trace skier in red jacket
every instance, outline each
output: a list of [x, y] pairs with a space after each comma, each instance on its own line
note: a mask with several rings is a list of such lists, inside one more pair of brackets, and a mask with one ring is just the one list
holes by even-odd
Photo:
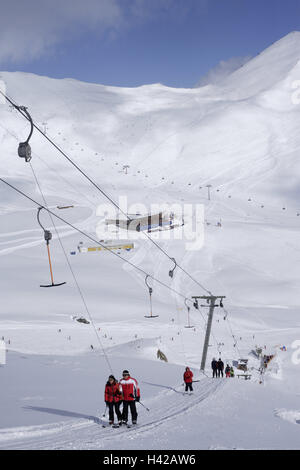
[[115, 410], [119, 424], [122, 424], [122, 414], [120, 410], [120, 406], [123, 398], [122, 393], [122, 386], [118, 383], [113, 375], [110, 375], [106, 384], [105, 389], [104, 397], [106, 405], [109, 409], [109, 424], [114, 424], [114, 410]]
[[184, 374], [185, 390], [185, 392], [188, 392], [188, 390], [193, 391], [192, 383], [193, 381], [193, 374], [189, 367], [186, 367]]
[[128, 418], [128, 408], [130, 407], [132, 422], [133, 425], [137, 424], [137, 416], [138, 416], [136, 408], [136, 402], [140, 401], [140, 391], [136, 379], [130, 377], [128, 370], [123, 370], [123, 377], [120, 381], [120, 385], [122, 386], [123, 396], [123, 411], [122, 420], [124, 424], [127, 424]]

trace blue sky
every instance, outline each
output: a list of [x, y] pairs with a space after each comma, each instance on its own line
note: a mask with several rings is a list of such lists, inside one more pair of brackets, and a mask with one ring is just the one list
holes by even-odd
[[222, 61], [228, 61], [228, 69], [246, 58], [254, 56], [275, 41], [294, 30], [300, 30], [300, 0], [108, 0], [51, 0], [28, 0], [24, 3], [20, 0], [0, 0], [1, 13], [0, 22], [0, 70], [32, 72], [57, 78], [71, 77], [85, 81], [120, 86], [135, 86], [157, 82], [176, 87], [192, 87], [205, 75]]

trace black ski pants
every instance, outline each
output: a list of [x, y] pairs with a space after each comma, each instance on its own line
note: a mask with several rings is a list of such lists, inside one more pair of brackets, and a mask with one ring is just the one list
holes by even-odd
[[218, 370], [217, 369], [213, 369], [213, 378], [217, 377], [218, 375]]
[[185, 392], [189, 391], [187, 390], [193, 391], [192, 383], [185, 383]]
[[136, 404], [135, 400], [130, 400], [132, 401], [123, 401], [123, 412], [122, 417], [123, 421], [127, 422], [128, 420], [128, 409], [130, 406], [132, 421], [136, 421], [138, 416], [136, 408]]
[[120, 406], [121, 402], [115, 402], [117, 403], [112, 402], [108, 402], [107, 405], [109, 409], [109, 421], [115, 422], [114, 421], [114, 410], [115, 410], [117, 417], [118, 421], [121, 421], [122, 419], [122, 414], [120, 410]]

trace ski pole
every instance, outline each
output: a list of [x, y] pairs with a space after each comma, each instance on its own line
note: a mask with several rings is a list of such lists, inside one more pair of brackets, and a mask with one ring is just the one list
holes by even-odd
[[105, 417], [107, 409], [107, 404], [106, 404], [104, 413], [103, 413], [102, 417]]
[[[199, 380], [193, 380], [192, 383], [199, 382], [201, 381]], [[183, 386], [186, 384], [184, 383], [180, 384]]]
[[138, 401], [138, 403], [144, 407], [149, 413], [150, 411], [150, 409], [145, 406], [142, 402]]

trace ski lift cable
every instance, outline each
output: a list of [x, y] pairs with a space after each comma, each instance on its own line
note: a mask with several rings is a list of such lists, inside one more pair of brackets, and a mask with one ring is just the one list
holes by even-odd
[[[0, 176], [0, 181], [33, 203], [39, 207], [42, 207], [49, 213], [82, 235], [100, 246], [104, 248], [115, 256], [131, 266], [140, 272], [145, 276], [147, 275], [160, 285], [173, 292], [185, 299], [186, 297], [185, 295], [175, 290], [169, 286], [159, 279], [148, 273], [143, 269], [133, 263], [122, 256], [91, 236], [69, 222], [60, 216], [56, 214], [46, 207], [41, 205], [41, 204], [29, 196], [1, 177]], [[189, 299], [190, 302], [193, 303], [192, 299]]]
[[[207, 289], [198, 281], [188, 272], [180, 265], [176, 262], [176, 267], [177, 267], [183, 272], [200, 287], [207, 293], [210, 295], [212, 295], [212, 293]], [[172, 261], [174, 262], [174, 258], [170, 257], [168, 253], [157, 243], [145, 232], [142, 232], [154, 245]]]
[[[34, 174], [36, 181], [42, 195], [41, 189], [35, 174]], [[11, 135], [17, 139], [17, 137], [12, 133], [8, 130], [7, 129], [5, 130], [11, 134]], [[53, 220], [53, 219], [49, 210], [48, 211], [49, 215], [51, 218], [53, 224], [55, 227]], [[43, 198], [46, 206], [47, 206], [45, 199], [46, 198]], [[53, 170], [49, 167], [53, 172], [55, 170]], [[33, 173], [34, 173], [33, 167], [32, 169]], [[43, 229], [44, 231], [44, 227], [41, 226]], [[67, 261], [69, 261], [68, 258], [67, 259], [66, 257]], [[177, 262], [174, 259], [175, 263]], [[2, 127], [4, 128], [3, 125]], [[41, 206], [40, 209], [42, 208]], [[153, 279], [155, 279], [154, 277]]]
[[[0, 90], [0, 93], [11, 105], [13, 107], [21, 114], [27, 119], [31, 122], [30, 118], [26, 114], [26, 108], [21, 106], [16, 105], [11, 98], [6, 95]], [[211, 295], [213, 295], [209, 291], [205, 289], [203, 285], [202, 285], [187, 272], [183, 270], [187, 276], [188, 276], [204, 290], [205, 290]], [[163, 251], [160, 246], [153, 241], [145, 232], [143, 232], [145, 236], [147, 236], [150, 241], [157, 246], [157, 248], [161, 250], [163, 253]], [[40, 132], [43, 136], [47, 138], [46, 134], [33, 123], [33, 127]], [[58, 146], [50, 139], [48, 139], [50, 143], [56, 147], [61, 153], [63, 151], [62, 150], [58, 148]], [[106, 196], [110, 201], [112, 203], [119, 209], [119, 208], [110, 197], [105, 194], [105, 198]], [[268, 207], [275, 209], [277, 209], [277, 207], [268, 205]], [[168, 254], [164, 253], [167, 256], [171, 259]], [[183, 269], [179, 266], [178, 265], [179, 269]], [[299, 210], [297, 214], [298, 216], [299, 214]], [[30, 139], [31, 135], [31, 133], [29, 137]], [[65, 154], [66, 158], [69, 158], [66, 156]]]
[[[100, 188], [98, 184], [93, 181], [73, 160], [69, 157], [67, 155], [58, 145], [54, 143], [54, 141], [47, 136], [37, 125], [33, 123], [34, 128], [40, 133], [61, 153], [81, 174], [88, 179], [90, 183], [94, 185], [101, 193], [105, 197], [122, 213], [126, 216], [129, 221], [130, 217], [117, 205], [117, 203]], [[145, 232], [142, 232], [148, 239], [150, 241], [164, 254], [172, 261], [175, 262], [176, 266], [180, 269], [192, 280], [198, 285], [206, 292], [212, 295], [212, 293], [207, 289], [192, 276], [173, 259], [175, 258], [170, 257], [166, 251], [157, 243]], [[22, 109], [15, 104], [12, 100], [5, 95], [0, 91], [0, 92], [27, 120], [29, 118], [22, 113]]]
[[[108, 199], [113, 204], [119, 211], [120, 209], [116, 203], [100, 188], [98, 184], [93, 181], [71, 158], [47, 135], [33, 122], [33, 126], [49, 143], [55, 147], [57, 151], [63, 155], [85, 178], [87, 178], [90, 183]], [[30, 120], [27, 116], [23, 111], [21, 107], [14, 103], [14, 101], [0, 90], [0, 93], [25, 119]]]
[[[57, 151], [63, 155], [69, 162], [71, 164], [91, 183], [104, 197], [110, 201], [113, 206], [126, 216], [130, 221], [130, 218], [106, 192], [71, 159], [60, 147], [33, 122], [32, 124], [35, 129], [50, 143], [55, 147]], [[29, 121], [28, 117], [21, 107], [14, 103], [14, 101], [0, 90], [0, 94], [25, 118]], [[187, 276], [207, 293], [212, 294], [209, 290], [204, 287], [201, 283], [197, 281], [194, 277], [178, 264], [177, 263], [178, 268], [182, 270]], [[155, 246], [171, 260], [173, 261], [172, 257], [157, 243], [145, 232], [142, 232]]]
[[[74, 187], [72, 184], [57, 171], [53, 168], [42, 158], [35, 152], [32, 151], [32, 156], [33, 156], [41, 161], [46, 167], [66, 184], [72, 188], [76, 194], [81, 194], [89, 203], [94, 204], [96, 203], [90, 199], [89, 199], [87, 195], [79, 191], [79, 189]], [[15, 133], [14, 133], [8, 129], [1, 123], [0, 122], [0, 126], [9, 134], [16, 140], [19, 141], [19, 140]]]
[[[25, 158], [26, 162], [30, 162], [31, 158], [31, 149], [29, 145], [29, 141], [32, 135], [33, 128], [35, 128], [61, 153], [67, 158], [69, 162], [73, 164], [76, 168], [81, 173], [113, 204], [120, 211], [124, 213], [114, 201], [89, 177], [82, 170], [50, 139], [46, 136], [44, 132], [39, 129], [33, 122], [31, 117], [27, 110], [24, 106], [18, 106], [12, 102], [9, 98], [4, 95], [6, 99], [8, 99], [18, 112], [20, 112], [26, 119], [30, 121], [31, 126], [31, 130], [26, 142], [20, 144], [18, 153], [21, 157]], [[173, 277], [173, 273], [177, 265], [176, 260], [172, 258], [156, 243], [152, 239], [149, 235], [143, 232], [151, 242], [171, 260], [175, 263], [175, 267], [169, 273], [170, 277]], [[201, 287], [205, 291], [212, 295], [210, 291], [209, 291], [189, 274], [189, 273], [180, 266], [178, 266], [182, 271]], [[19, 150], [22, 145], [27, 146], [26, 151], [23, 149]], [[232, 332], [232, 337], [235, 339], [230, 323], [228, 323]], [[51, 276], [52, 277], [51, 262], [49, 257]], [[150, 296], [150, 304], [151, 302], [151, 294], [150, 289], [148, 285]], [[152, 306], [151, 308], [151, 317], [152, 315]], [[40, 206], [39, 211], [43, 208]], [[150, 276], [147, 274], [146, 279]], [[127, 214], [125, 214], [127, 218], [129, 218]], [[52, 286], [54, 285], [52, 279]], [[45, 229], [42, 227], [45, 233]], [[214, 338], [217, 344], [218, 344], [215, 338]], [[3, 94], [0, 89], [1, 94]], [[49, 243], [47, 240], [47, 245]], [[154, 279], [152, 275], [151, 277]]]
[[74, 271], [69, 260], [65, 249], [53, 217], [51, 213], [48, 209], [47, 202], [40, 185], [38, 179], [31, 162], [30, 161], [30, 166], [35, 180], [39, 190], [49, 216], [55, 231], [62, 250], [64, 254], [66, 261], [72, 276], [81, 299], [86, 312], [89, 318], [94, 330], [98, 341], [108, 366], [109, 370], [113, 373], [113, 370], [110, 362], [95, 325], [91, 314], [84, 296]]

